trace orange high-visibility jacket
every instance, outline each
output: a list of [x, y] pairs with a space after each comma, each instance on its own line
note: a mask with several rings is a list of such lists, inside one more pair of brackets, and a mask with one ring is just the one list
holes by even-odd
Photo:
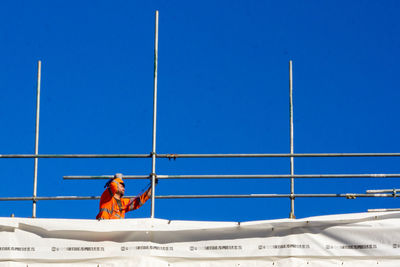
[[151, 188], [147, 189], [143, 194], [135, 198], [121, 198], [120, 204], [114, 197], [115, 193], [117, 192], [118, 180], [114, 179], [109, 185], [103, 193], [102, 193], [100, 201], [100, 210], [95, 219], [121, 219], [125, 218], [125, 214], [126, 212], [140, 208], [149, 198], [148, 193]]

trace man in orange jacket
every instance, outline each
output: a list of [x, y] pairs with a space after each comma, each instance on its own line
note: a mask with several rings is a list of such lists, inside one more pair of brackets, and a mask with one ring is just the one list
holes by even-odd
[[121, 219], [125, 218], [125, 214], [126, 212], [140, 208], [151, 196], [152, 190], [151, 186], [142, 194], [135, 198], [122, 198], [125, 192], [125, 187], [124, 183], [122, 179], [123, 175], [121, 173], [117, 173], [106, 185], [106, 190], [102, 193], [100, 201], [100, 210], [96, 218], [100, 220], [103, 219]]

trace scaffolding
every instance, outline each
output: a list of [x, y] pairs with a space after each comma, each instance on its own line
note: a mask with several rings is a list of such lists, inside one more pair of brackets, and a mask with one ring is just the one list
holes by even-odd
[[[32, 201], [32, 217], [36, 218], [36, 208], [37, 201], [48, 200], [87, 200], [100, 199], [100, 196], [37, 196], [38, 158], [59, 158], [63, 159], [70, 158], [117, 159], [127, 158], [131, 159], [144, 158], [151, 158], [152, 162], [151, 173], [148, 175], [124, 175], [124, 179], [150, 179], [152, 188], [151, 207], [151, 218], [155, 217], [155, 199], [190, 199], [213, 198], [290, 198], [290, 207], [289, 218], [295, 219], [295, 198], [326, 198], [335, 197], [351, 199], [359, 197], [363, 198], [378, 197], [387, 197], [391, 198], [400, 196], [400, 189], [367, 190], [366, 193], [309, 194], [299, 194], [295, 193], [295, 179], [314, 178], [319, 179], [342, 178], [348, 179], [367, 178], [400, 178], [400, 174], [387, 173], [375, 174], [371, 173], [361, 174], [295, 174], [294, 162], [294, 158], [355, 157], [400, 157], [400, 153], [294, 153], [293, 99], [293, 62], [289, 60], [289, 119], [290, 141], [290, 153], [281, 153], [235, 154], [157, 154], [156, 150], [157, 108], [157, 84], [158, 62], [158, 30], [159, 12], [155, 11], [154, 67], [153, 100], [153, 118], [152, 151], [148, 154], [39, 154], [39, 135], [40, 101], [41, 73], [41, 60], [38, 61], [37, 84], [36, 115], [35, 144], [35, 154], [0, 154], [0, 159], [10, 159], [33, 158], [34, 162], [33, 192], [32, 197], [0, 197], [0, 201]], [[273, 174], [247, 175], [168, 175], [158, 174], [156, 168], [156, 163], [157, 159], [177, 159], [179, 158], [290, 158], [290, 174], [278, 175]], [[157, 179], [290, 179], [290, 194], [245, 194], [239, 195], [235, 194], [227, 195], [156, 195], [155, 184]], [[104, 175], [100, 176], [65, 176], [62, 178], [68, 180], [79, 179], [97, 180], [100, 179], [109, 179], [113, 177], [112, 175]], [[399, 210], [397, 209], [375, 209], [370, 211]]]

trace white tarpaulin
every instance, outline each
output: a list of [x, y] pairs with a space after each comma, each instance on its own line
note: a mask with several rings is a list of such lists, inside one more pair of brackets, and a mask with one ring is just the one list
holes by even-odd
[[10, 218], [0, 218], [0, 266], [158, 266], [173, 267], [194, 266], [198, 267], [215, 266], [344, 266], [400, 266], [400, 212], [388, 212], [384, 213], [366, 213], [315, 217], [293, 220], [289, 219], [247, 222], [243, 223], [227, 222], [173, 221], [158, 219], [92, 220]]

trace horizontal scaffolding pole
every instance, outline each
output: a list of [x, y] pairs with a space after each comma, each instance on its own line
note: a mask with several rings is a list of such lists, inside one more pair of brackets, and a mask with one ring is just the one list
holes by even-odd
[[376, 190], [367, 190], [366, 193], [393, 193], [400, 192], [400, 189], [380, 189]]
[[[297, 154], [157, 154], [155, 158], [166, 158], [170, 159], [185, 158], [264, 158], [295, 157], [399, 157], [400, 153], [299, 153]], [[41, 154], [37, 155], [33, 154], [0, 154], [0, 158], [152, 158], [152, 154], [151, 153], [147, 154]]]
[[156, 196], [156, 198], [161, 199], [193, 199], [216, 198], [291, 198], [292, 196], [296, 198], [316, 198], [320, 197], [324, 198], [329, 197], [342, 197], [350, 199], [354, 199], [358, 197], [394, 197], [394, 194], [366, 194], [341, 193], [337, 194], [281, 194], [258, 194], [236, 195], [176, 195]]
[[[305, 174], [303, 175], [297, 174], [293, 175], [157, 175], [157, 179], [265, 179], [288, 178], [400, 178], [400, 174]], [[63, 176], [64, 179], [77, 180], [85, 179], [89, 180], [108, 179], [113, 178], [113, 175], [104, 175], [102, 176]], [[151, 177], [148, 175], [124, 175], [124, 179], [148, 179]], [[393, 190], [389, 191], [392, 192]]]
[[35, 197], [37, 198], [31, 197], [2, 197], [1, 196], [0, 201], [27, 201], [25, 200], [31, 201], [36, 200], [34, 201], [51, 200], [83, 200], [100, 199], [100, 196], [55, 196], [51, 197]]
[[305, 174], [303, 175], [297, 174], [293, 175], [157, 175], [157, 178], [162, 179], [265, 179], [286, 178], [399, 178], [400, 174]]
[[[35, 201], [55, 200], [95, 200], [100, 199], [100, 196], [49, 196], [47, 197], [35, 197], [37, 198], [31, 197], [0, 197], [0, 201], [30, 201], [37, 200]], [[128, 198], [135, 198], [135, 196], [125, 196]]]
[[41, 154], [37, 155], [33, 154], [0, 154], [0, 158], [151, 158], [151, 154]]
[[157, 158], [167, 158], [171, 159], [182, 158], [230, 158], [253, 157], [269, 157], [273, 158], [280, 157], [399, 157], [400, 153], [307, 153], [287, 154], [289, 153], [283, 154], [270, 154], [263, 153], [259, 154], [157, 154]]
[[385, 212], [396, 211], [400, 211], [400, 208], [386, 208], [382, 209], [369, 209], [366, 211], [371, 212]]
[[[114, 178], [114, 175], [104, 175], [100, 176], [63, 176], [63, 179], [70, 180], [96, 180], [109, 179]], [[150, 175], [125, 175], [124, 174], [123, 179], [150, 179]]]
[[[252, 194], [238, 195], [233, 194], [229, 195], [163, 195], [155, 196], [155, 198], [160, 199], [186, 199], [225, 198], [289, 198], [293, 195], [289, 194]], [[0, 201], [30, 201], [37, 200], [35, 201], [50, 200], [95, 200], [100, 199], [100, 196], [55, 196], [51, 197], [1, 197]], [[320, 198], [333, 197], [342, 197], [350, 199], [354, 199], [358, 197], [399, 197], [400, 195], [386, 194], [369, 194], [347, 193], [340, 193], [338, 194], [294, 194], [293, 196], [296, 198], [315, 198], [322, 197]], [[133, 198], [136, 196], [126, 196], [126, 198]]]

